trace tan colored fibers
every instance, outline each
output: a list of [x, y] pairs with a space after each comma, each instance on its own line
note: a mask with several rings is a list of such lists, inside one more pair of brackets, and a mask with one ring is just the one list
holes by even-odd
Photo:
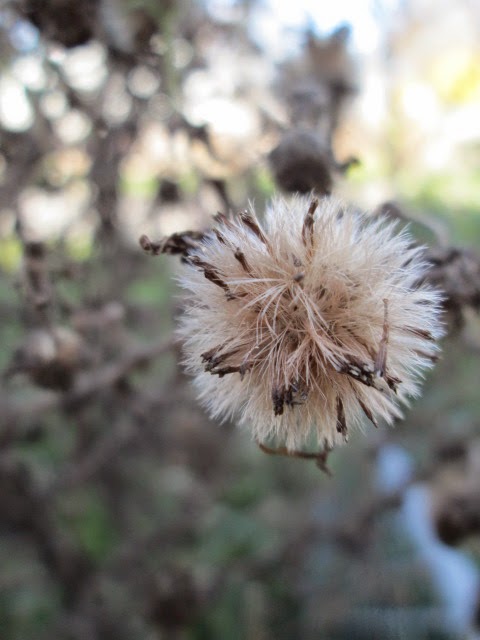
[[291, 450], [300, 448], [313, 433], [322, 447], [331, 447], [346, 439], [348, 431], [368, 419], [375, 424], [379, 418], [389, 423], [402, 416], [399, 406], [418, 394], [422, 372], [435, 361], [438, 349], [436, 342], [443, 332], [439, 318], [441, 295], [422, 281], [426, 266], [420, 249], [406, 232], [397, 232], [396, 225], [383, 218], [371, 219], [329, 196], [317, 202], [310, 197], [297, 197], [292, 200], [274, 199], [267, 209], [263, 227], [252, 209], [231, 219], [219, 214], [214, 228], [190, 251], [181, 284], [188, 291], [180, 330], [187, 368], [193, 375], [202, 402], [214, 418], [237, 418], [261, 443], [273, 437]]

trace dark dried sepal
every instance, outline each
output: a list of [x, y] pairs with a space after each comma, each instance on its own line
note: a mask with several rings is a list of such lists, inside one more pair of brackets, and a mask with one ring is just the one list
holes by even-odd
[[292, 382], [288, 387], [282, 386], [277, 386], [272, 389], [272, 398], [274, 415], [276, 416], [283, 415], [285, 405], [292, 409], [296, 406], [304, 404], [308, 396], [308, 392], [300, 382]]
[[361, 400], [360, 400], [357, 395], [357, 400], [359, 404], [367, 418], [371, 421], [374, 426], [374, 427], [378, 428], [378, 423], [373, 415], [373, 414], [366, 404]]
[[314, 217], [315, 212], [318, 206], [318, 201], [315, 197], [311, 202], [309, 208], [305, 217], [302, 229], [302, 239], [303, 243], [306, 247], [313, 245], [313, 239]]
[[194, 266], [198, 267], [204, 272], [205, 278], [221, 288], [228, 293], [231, 294], [230, 290], [227, 284], [223, 279], [218, 270], [212, 265], [204, 261], [198, 256], [194, 255], [195, 256], [188, 256], [188, 262]]
[[239, 247], [238, 246], [234, 254], [235, 259], [239, 262], [244, 270], [248, 275], [253, 276], [253, 273], [244, 253], [243, 253]]
[[142, 249], [147, 253], [154, 256], [162, 254], [188, 256], [190, 251], [198, 248], [200, 243], [204, 238], [206, 234], [203, 232], [189, 231], [179, 233], [175, 233], [158, 241], [152, 241], [147, 235], [143, 234], [139, 239], [139, 243]]
[[383, 301], [384, 305], [384, 312], [383, 333], [375, 359], [374, 366], [374, 374], [379, 377], [384, 377], [386, 370], [386, 363], [389, 334], [388, 315], [388, 302], [385, 298]]
[[239, 213], [239, 217], [243, 224], [259, 238], [264, 244], [268, 246], [268, 241], [258, 222], [252, 214], [247, 211], [243, 211]]
[[336, 424], [336, 429], [338, 433], [340, 433], [346, 440], [348, 431], [346, 421], [345, 413], [343, 403], [339, 395], [336, 402], [336, 411], [337, 415]]

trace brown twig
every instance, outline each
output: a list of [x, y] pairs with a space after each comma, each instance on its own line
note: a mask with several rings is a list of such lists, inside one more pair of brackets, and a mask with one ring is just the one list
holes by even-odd
[[332, 473], [327, 464], [327, 460], [332, 448], [327, 447], [321, 452], [307, 452], [295, 450], [291, 450], [284, 446], [276, 448], [272, 448], [258, 441], [255, 442], [263, 452], [269, 455], [276, 455], [302, 459], [315, 460], [319, 469], [327, 475], [331, 477]]
[[[42, 394], [30, 401], [16, 402], [6, 397], [4, 399], [2, 415], [0, 417], [0, 426], [8, 431], [10, 438], [16, 439], [22, 433], [17, 426], [27, 420], [56, 409], [71, 409], [85, 402], [92, 397], [113, 386], [127, 376], [134, 370], [169, 351], [175, 347], [175, 340], [168, 338], [151, 345], [144, 345], [133, 348], [122, 356], [115, 362], [104, 366], [94, 371], [90, 371], [80, 374], [71, 389], [64, 393], [55, 393]], [[1, 440], [5, 442], [5, 432]]]

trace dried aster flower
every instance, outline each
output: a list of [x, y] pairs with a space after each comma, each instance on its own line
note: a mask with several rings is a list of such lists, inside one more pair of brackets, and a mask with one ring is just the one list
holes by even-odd
[[182, 285], [189, 293], [180, 331], [189, 372], [193, 373], [201, 399], [214, 418], [238, 417], [260, 443], [274, 437], [291, 452], [300, 447], [312, 433], [325, 450], [346, 439], [349, 429], [361, 425], [364, 415], [376, 425], [380, 417], [389, 423], [402, 415], [398, 405], [419, 394], [420, 373], [436, 359], [436, 341], [442, 333], [439, 317], [440, 295], [421, 281], [425, 267], [421, 248], [414, 245], [407, 233], [396, 233], [395, 225], [383, 219], [372, 220], [328, 196], [319, 201], [298, 196], [291, 201], [276, 198], [268, 208], [263, 228], [252, 210], [232, 219], [218, 213], [214, 229], [189, 249]]

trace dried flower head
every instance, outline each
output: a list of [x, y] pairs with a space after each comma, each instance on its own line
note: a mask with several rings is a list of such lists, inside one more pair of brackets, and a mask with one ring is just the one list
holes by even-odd
[[310, 193], [314, 189], [318, 195], [329, 194], [332, 188], [332, 174], [334, 167], [334, 160], [316, 132], [308, 129], [294, 129], [284, 134], [278, 145], [269, 153], [269, 162], [277, 184], [282, 189], [288, 192]]
[[214, 229], [189, 250], [182, 285], [189, 293], [180, 331], [189, 371], [194, 374], [201, 399], [214, 418], [238, 417], [260, 443], [272, 437], [283, 442], [289, 451], [299, 448], [313, 432], [322, 447], [329, 448], [346, 439], [349, 429], [361, 424], [364, 415], [375, 424], [380, 417], [389, 422], [402, 415], [398, 405], [418, 394], [420, 373], [435, 361], [442, 329], [439, 320], [440, 293], [421, 281], [426, 267], [421, 250], [406, 233], [396, 233], [395, 225], [382, 218], [373, 220], [328, 196], [319, 201], [297, 196], [292, 200], [275, 199], [267, 210], [263, 228], [252, 209], [230, 219], [218, 213]]

